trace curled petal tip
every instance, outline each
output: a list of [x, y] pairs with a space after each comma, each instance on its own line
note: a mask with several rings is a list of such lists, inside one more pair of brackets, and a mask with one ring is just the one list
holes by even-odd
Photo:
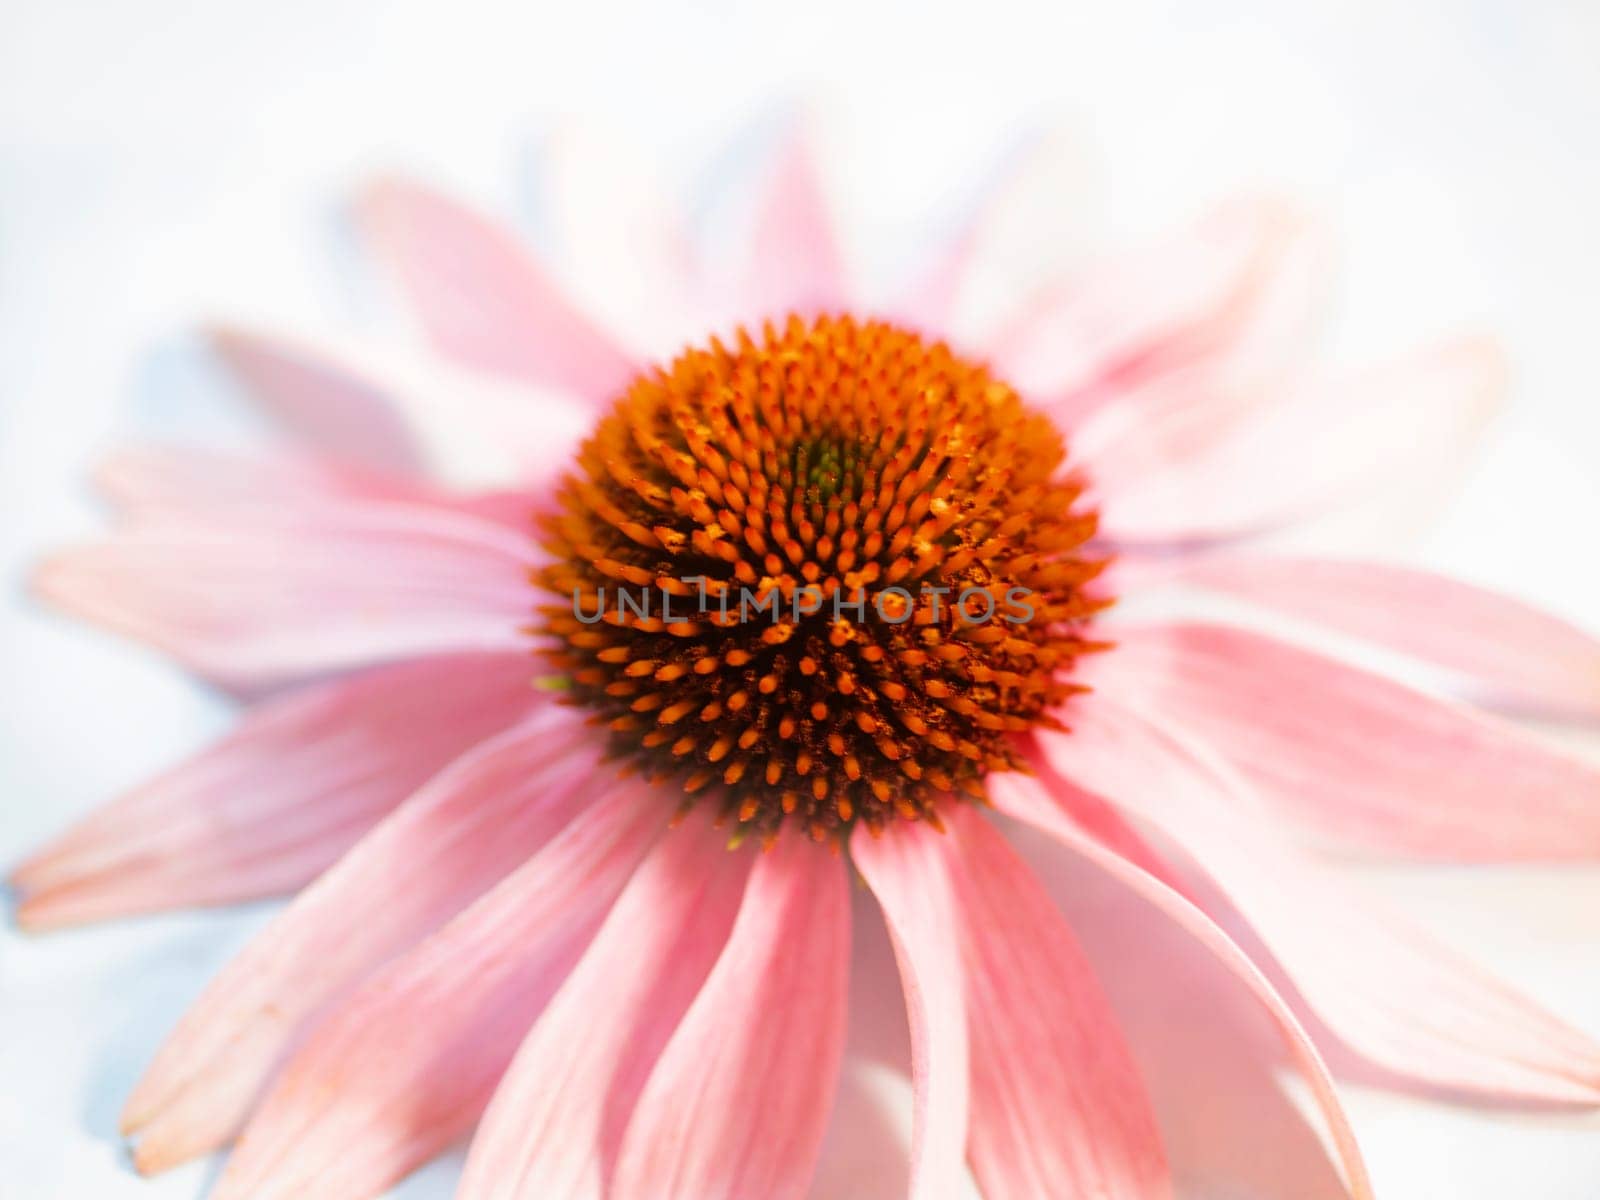
[[24, 912], [25, 900], [23, 884], [18, 881], [18, 873], [26, 868], [28, 864], [23, 864], [7, 878], [0, 882], [0, 904], [10, 913], [10, 925], [24, 932], [33, 932], [32, 927], [27, 923]]
[[50, 860], [53, 856], [53, 849], [48, 847], [15, 864], [0, 882], [0, 897], [13, 908], [21, 903], [26, 892], [36, 887], [38, 878], [48, 873]]
[[138, 908], [107, 906], [95, 893], [92, 880], [86, 888], [79, 880], [69, 878], [61, 882], [47, 881], [33, 885], [23, 893], [14, 910], [14, 919], [18, 928], [29, 933], [43, 933], [69, 929], [116, 917], [138, 915]]
[[51, 917], [48, 903], [41, 903], [41, 897], [20, 895], [11, 897], [12, 922], [15, 928], [23, 933], [32, 934], [48, 932], [62, 927], [67, 923]]
[[96, 577], [95, 564], [96, 548], [90, 545], [56, 552], [35, 564], [25, 583], [26, 592], [34, 602], [52, 610], [93, 622], [108, 610], [105, 585]]
[[90, 474], [91, 486], [98, 495], [113, 497], [123, 491], [132, 467], [138, 463], [138, 451], [124, 449], [113, 452], [103, 457], [93, 467]]
[[131, 1147], [139, 1134], [150, 1125], [158, 1114], [161, 1097], [151, 1094], [150, 1079], [147, 1074], [136, 1085], [127, 1098], [118, 1117], [118, 1133]]
[[360, 217], [381, 220], [394, 212], [394, 206], [409, 189], [409, 185], [397, 174], [392, 172], [381, 172], [370, 176], [357, 185], [351, 197], [351, 207]]
[[73, 570], [71, 552], [58, 552], [36, 563], [26, 579], [27, 591], [33, 599], [51, 604], [60, 604], [66, 593], [70, 593]]
[[241, 327], [226, 320], [215, 320], [205, 322], [197, 327], [196, 334], [205, 344], [225, 353], [248, 340], [249, 336]]
[[1499, 415], [1507, 406], [1514, 377], [1514, 368], [1509, 350], [1500, 336], [1484, 331], [1471, 331], [1460, 333], [1437, 344], [1435, 351], [1439, 362], [1453, 364], [1459, 374], [1459, 386], [1470, 395], [1463, 407], [1469, 419], [1474, 418], [1480, 427]]
[[132, 1139], [125, 1138], [124, 1143], [135, 1171], [142, 1176], [148, 1177], [153, 1176], [180, 1164], [183, 1159], [172, 1154], [168, 1148], [158, 1141], [150, 1138]]

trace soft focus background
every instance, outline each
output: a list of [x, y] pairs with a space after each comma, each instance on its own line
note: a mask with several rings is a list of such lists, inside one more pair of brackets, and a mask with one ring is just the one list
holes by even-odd
[[[1332, 348], [1357, 358], [1465, 324], [1490, 325], [1507, 339], [1518, 371], [1515, 396], [1458, 505], [1418, 556], [1470, 578], [1515, 589], [1593, 627], [1599, 624], [1600, 463], [1600, 8], [1584, 0], [1259, 4], [1228, 0], [1044, 4], [535, 5], [334, 0], [196, 4], [165, 0], [0, 0], [0, 622], [0, 863], [8, 864], [69, 819], [222, 729], [228, 713], [154, 657], [29, 608], [21, 589], [28, 564], [49, 544], [88, 534], [100, 517], [82, 482], [97, 453], [126, 433], [203, 435], [220, 382], [185, 343], [195, 321], [222, 313], [302, 326], [360, 325], [371, 298], [352, 282], [351, 251], [332, 216], [350, 188], [376, 169], [408, 168], [509, 214], [537, 237], [539, 147], [551, 131], [613, 127], [650, 149], [714, 241], [717, 213], [698, 199], [797, 97], [810, 102], [853, 246], [885, 272], [904, 264], [1005, 148], [1041, 126], [1064, 124], [1086, 143], [1084, 237], [1156, 230], [1237, 184], [1279, 183], [1331, 213], [1348, 247]], [[160, 918], [34, 940], [0, 931], [0, 1196], [13, 1200], [195, 1197], [212, 1170], [200, 1165], [145, 1184], [124, 1167], [113, 1130], [122, 1095], [183, 1005], [266, 912]], [[1600, 1121], [1438, 1109], [1352, 1088], [1349, 1099], [1382, 1196], [1403, 1200], [1581, 1200], [1600, 1191]], [[1600, 1035], [1600, 874], [1569, 872], [1375, 872], [1373, 885], [1405, 897], [1443, 934], [1505, 970], [1571, 1020]], [[456, 1164], [443, 1163], [401, 1189], [411, 1198], [447, 1195]]]

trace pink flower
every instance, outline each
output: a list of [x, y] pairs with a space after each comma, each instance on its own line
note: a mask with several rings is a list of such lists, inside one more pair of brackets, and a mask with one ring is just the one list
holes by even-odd
[[[970, 1172], [988, 1200], [1058, 1196], [1164, 1197], [1200, 1181], [1299, 1197], [1372, 1194], [1329, 1071], [1488, 1102], [1600, 1102], [1600, 1047], [1342, 883], [1333, 852], [1457, 861], [1592, 858], [1600, 847], [1600, 774], [1485, 712], [1330, 657], [1325, 636], [1394, 653], [1485, 706], [1600, 717], [1600, 644], [1515, 600], [1403, 567], [1270, 553], [1262, 540], [1364, 502], [1401, 507], [1439, 492], [1503, 388], [1497, 352], [1479, 340], [1452, 341], [1348, 380], [1306, 380], [1300, 363], [1317, 296], [1319, 231], [1272, 200], [1236, 201], [1149, 253], [1052, 270], [1037, 292], [986, 307], [971, 300], [1035, 176], [1020, 166], [908, 295], [865, 305], [852, 292], [809, 160], [796, 148], [770, 177], [735, 284], [711, 281], [645, 186], [616, 178], [568, 211], [571, 250], [626, 269], [586, 300], [628, 332], [605, 329], [509, 233], [420, 186], [388, 180], [365, 196], [360, 223], [442, 358], [411, 373], [251, 332], [216, 331], [220, 353], [299, 444], [271, 456], [153, 447], [118, 454], [99, 479], [126, 518], [109, 538], [50, 560], [37, 586], [56, 605], [164, 649], [195, 672], [253, 700], [238, 728], [208, 751], [96, 813], [14, 872], [22, 923], [38, 927], [300, 892], [208, 989], [158, 1054], [124, 1112], [140, 1170], [155, 1171], [237, 1140], [215, 1197], [370, 1197], [474, 1129], [461, 1195], [759, 1200], [808, 1194], [951, 1196]], [[856, 1107], [875, 1064], [909, 1061], [915, 1099], [910, 1159]], [[1250, 1024], [1271, 1024], [1316, 1106], [1307, 1118], [1269, 1078]], [[965, 620], [926, 588], [1015, 594], [1027, 617]], [[1090, 963], [1111, 954], [1148, 966], [1147, 990], [1111, 998]], [[619, 595], [683, 603], [687, 621], [617, 610]], [[720, 617], [718, 597], [779, 598], [778, 611]], [[1286, 618], [1294, 639], [1250, 631], [1247, 616]], [[494, 486], [462, 486], [463, 464], [488, 462]], [[1169, 615], [1203, 593], [1213, 619]]]

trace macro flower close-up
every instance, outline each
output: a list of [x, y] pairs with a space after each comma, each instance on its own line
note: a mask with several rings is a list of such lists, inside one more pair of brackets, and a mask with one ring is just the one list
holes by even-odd
[[964, 203], [891, 280], [852, 252], [810, 122], [797, 114], [750, 136], [725, 194], [691, 216], [653, 176], [648, 153], [589, 132], [553, 139], [534, 176], [546, 236], [536, 245], [488, 207], [399, 169], [371, 174], [347, 195], [345, 232], [390, 333], [194, 317], [215, 384], [248, 396], [260, 435], [223, 445], [186, 437], [117, 438], [92, 475], [108, 527], [43, 554], [27, 578], [37, 604], [153, 649], [238, 707], [212, 743], [60, 828], [9, 868], [14, 920], [31, 950], [82, 926], [282, 899], [199, 993], [164, 1007], [171, 1029], [115, 1105], [130, 1167], [148, 1176], [221, 1152], [204, 1194], [219, 1200], [373, 1198], [464, 1145], [453, 1193], [467, 1200], [775, 1200], [784, 1196], [1364, 1200], [1378, 1193], [1346, 1101], [1349, 1087], [1534, 1121], [1579, 1122], [1600, 1105], [1600, 1043], [1541, 1000], [1539, 981], [1503, 977], [1365, 882], [1373, 862], [1554, 872], [1600, 855], [1600, 765], [1566, 731], [1600, 723], [1600, 639], [1528, 600], [1406, 562], [1382, 538], [1427, 527], [1458, 493], [1513, 378], [1496, 338], [1470, 328], [1352, 368], [1317, 353], [1336, 239], [1319, 210], [1269, 188], [1240, 188], [1141, 244], [1086, 243], [1073, 224], [1072, 137], [1039, 131], [990, 158]]

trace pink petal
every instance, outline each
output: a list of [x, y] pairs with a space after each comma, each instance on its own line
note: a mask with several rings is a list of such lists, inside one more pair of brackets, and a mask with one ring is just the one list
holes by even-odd
[[1578, 859], [1600, 854], [1600, 770], [1545, 745], [1514, 727], [1359, 669], [1261, 635], [1215, 625], [1184, 624], [1118, 631], [1118, 647], [1085, 663], [1080, 680], [1163, 725], [1188, 730], [1210, 744], [1248, 779], [1261, 803], [1314, 836], [1348, 849], [1452, 860]]
[[1212, 454], [1271, 407], [1282, 402], [1287, 390], [1283, 375], [1235, 376], [1216, 362], [1178, 366], [1125, 389], [1116, 401], [1107, 402], [1069, 428], [1070, 461], [1097, 487], [1103, 504], [1115, 511], [1123, 493], [1153, 486], [1145, 481], [1148, 474], [1164, 475]]
[[848, 883], [842, 862], [827, 850], [793, 833], [757, 859], [726, 946], [649, 1075], [622, 1140], [608, 1196], [615, 1200], [776, 1200], [805, 1196], [826, 1126], [844, 1044], [850, 935]]
[[281, 340], [270, 340], [227, 328], [216, 328], [209, 339], [227, 365], [250, 385], [254, 395], [288, 431], [321, 453], [368, 469], [405, 476], [421, 472], [425, 455], [384, 389], [334, 360]]
[[118, 507], [139, 514], [184, 513], [196, 516], [223, 506], [277, 505], [296, 499], [394, 499], [419, 493], [407, 478], [323, 459], [279, 454], [267, 455], [204, 447], [151, 445], [120, 448], [101, 462], [94, 478], [99, 492]]
[[[1231, 1200], [1343, 1200], [1348, 1194], [1320, 1130], [1318, 1112], [1301, 1104], [1295, 1079], [1286, 1079], [1283, 1041], [1268, 1014], [1228, 970], [1186, 931], [1100, 869], [1034, 829], [1006, 828], [1007, 838], [1044, 885], [1084, 947], [1134, 1057], [1158, 1122], [1176, 1193], [1181, 1197], [1225, 1197]], [[1101, 828], [1093, 835], [1111, 849]], [[1080, 805], [1074, 802], [1070, 816], [1080, 819]]]
[[1069, 429], [1089, 413], [1151, 376], [1215, 354], [1227, 354], [1238, 340], [1249, 335], [1252, 320], [1275, 320], [1276, 313], [1259, 311], [1280, 269], [1297, 253], [1312, 227], [1283, 201], [1267, 196], [1244, 196], [1219, 206], [1190, 228], [1163, 243], [1090, 266], [1040, 298], [991, 348], [1000, 375], [1052, 412]]
[[[912, 1124], [916, 1097], [912, 1082], [912, 1045], [896, 954], [883, 909], [869, 888], [852, 886], [852, 951], [849, 987], [849, 1026], [839, 1088], [817, 1171], [807, 1200], [832, 1200], [841, 1195], [902, 1199], [910, 1192]], [[957, 1191], [969, 1200], [977, 1193], [969, 1172], [964, 1172]]]
[[1273, 1021], [1327, 1126], [1351, 1200], [1372, 1200], [1372, 1189], [1354, 1134], [1320, 1055], [1288, 1005], [1251, 960], [1207, 915], [1166, 883], [1086, 834], [1063, 810], [1036, 779], [1013, 773], [991, 776], [990, 794], [999, 810], [1037, 827], [1059, 841], [1066, 849], [1146, 901], [1194, 939], [1195, 946], [1209, 955], [1240, 983]]
[[1426, 1085], [1498, 1099], [1600, 1103], [1600, 1047], [1383, 909], [1339, 883], [1332, 871], [1273, 836], [1271, 827], [1250, 817], [1248, 788], [1213, 754], [1175, 729], [1156, 726], [1102, 690], [1075, 707], [1072, 733], [1041, 735], [1039, 742], [1051, 766], [1075, 783], [1154, 823], [1197, 862], [1266, 945], [1305, 1002], [1344, 1042], [1367, 1060]]
[[901, 987], [899, 962], [883, 909], [869, 888], [859, 887], [852, 889], [852, 956], [850, 1012], [851, 1016], [847, 1056], [896, 1070], [907, 1076], [908, 1088], [912, 1051], [905, 999]]
[[966, 967], [968, 1020], [971, 1033], [972, 1090], [968, 1153], [985, 1200], [1026, 1200], [1053, 1193], [1126, 1197], [1170, 1197], [1172, 1193], [1160, 1139], [1140, 1081], [1112, 1011], [1070, 928], [1028, 869], [987, 821], [966, 804], [951, 806], [944, 867], [955, 883]]
[[42, 928], [181, 906], [225, 903], [289, 892], [306, 884], [331, 865], [389, 811], [461, 753], [525, 716], [541, 697], [529, 686], [533, 668], [525, 654], [448, 656], [408, 662], [313, 686], [253, 707], [234, 731], [210, 749], [96, 812], [14, 872], [12, 883], [23, 895], [16, 917], [25, 927]]
[[1354, 377], [1299, 390], [1218, 444], [1186, 457], [1173, 454], [1169, 433], [1141, 446], [1135, 430], [1119, 455], [1101, 448], [1088, 467], [1102, 500], [1101, 531], [1108, 539], [1127, 544], [1196, 541], [1264, 534], [1360, 500], [1381, 496], [1391, 525], [1408, 520], [1446, 494], [1486, 424], [1500, 408], [1505, 389], [1505, 363], [1495, 343], [1465, 337]]
[[882, 906], [898, 961], [910, 1028], [914, 1098], [911, 1200], [958, 1196], [968, 1129], [969, 1091], [969, 1039], [965, 997], [965, 969], [958, 935], [961, 901], [944, 858], [943, 836], [922, 821], [895, 825], [877, 838], [859, 830], [850, 843], [853, 861]]
[[324, 876], [295, 899], [212, 983], [162, 1047], [123, 1111], [123, 1131], [140, 1135], [134, 1158], [142, 1171], [158, 1170], [219, 1146], [234, 1135], [282, 1056], [299, 1038], [303, 1023], [387, 961], [441, 926], [531, 855], [587, 803], [597, 768], [577, 718], [549, 711], [466, 754], [400, 806]]
[[1453, 673], [1487, 699], [1516, 708], [1600, 717], [1600, 641], [1569, 623], [1509, 596], [1420, 570], [1367, 561], [1269, 557], [1206, 556], [1187, 560], [1175, 575], [1180, 582], [1234, 595], [1244, 600], [1365, 641]]
[[233, 512], [198, 518], [154, 519], [97, 544], [60, 553], [42, 565], [33, 582], [41, 596], [71, 613], [164, 649], [198, 672], [245, 691], [395, 658], [464, 651], [516, 651], [529, 645], [519, 628], [527, 623], [533, 594], [526, 570], [538, 555], [532, 539], [495, 522], [435, 508], [411, 505], [332, 501], [279, 512]]
[[458, 1193], [464, 1200], [510, 1200], [521, 1195], [557, 1200], [601, 1197], [626, 1124], [648, 1074], [720, 955], [732, 928], [751, 863], [749, 855], [727, 852], [717, 836], [695, 828], [668, 835], [639, 868], [581, 961], [530, 1032], [497, 1089], [473, 1144]]
[[373, 1196], [456, 1141], [477, 1120], [525, 1032], [573, 966], [632, 871], [671, 816], [671, 801], [648, 783], [628, 782], [590, 800], [584, 811], [516, 870], [438, 932], [370, 978], [319, 1022], [288, 1062], [248, 1124], [212, 1197], [235, 1197], [352, 1200]]
[[1042, 286], [1078, 272], [1095, 228], [1090, 213], [1098, 197], [1090, 154], [1079, 136], [1068, 129], [1043, 129], [1009, 152], [982, 183], [959, 228], [953, 230], [941, 252], [890, 307], [891, 314], [938, 337], [951, 336], [966, 345], [984, 345], [1001, 322], [1018, 320], [1017, 297], [1035, 295]]
[[662, 181], [649, 170], [642, 149], [625, 143], [615, 132], [577, 124], [561, 128], [540, 149], [539, 178], [543, 186], [541, 219], [551, 227], [551, 243], [560, 248], [562, 260], [571, 267], [563, 275], [588, 310], [603, 318], [643, 361], [661, 360], [681, 349], [690, 339], [702, 339], [712, 323], [703, 319], [698, 266], [685, 218]]
[[[907, 1108], [910, 1090], [909, 1080], [885, 1068], [856, 1058], [847, 1050], [828, 1130], [807, 1200], [838, 1200], [840, 1196], [859, 1197], [863, 1200], [900, 1200], [909, 1189], [909, 1166], [904, 1134], [896, 1113]], [[899, 994], [897, 982], [893, 989], [897, 1002]]]
[[1291, 393], [1311, 351], [1327, 305], [1332, 251], [1329, 230], [1301, 213], [1277, 209], [1263, 200], [1266, 244], [1262, 268], [1249, 289], [1247, 311], [1223, 342], [1202, 355], [1124, 380], [1114, 392], [1070, 420], [1073, 458], [1085, 466], [1091, 478], [1131, 479], [1146, 471], [1163, 471], [1213, 452], [1249, 422], [1259, 419]]
[[96, 472], [97, 489], [129, 519], [142, 523], [216, 518], [221, 513], [275, 513], [302, 506], [314, 514], [319, 505], [343, 500], [408, 503], [454, 511], [498, 522], [525, 534], [531, 528], [533, 501], [528, 492], [448, 492], [408, 478], [371, 472], [335, 460], [280, 453], [268, 454], [174, 445], [152, 445], [119, 449], [102, 461]]
[[[582, 394], [472, 372], [439, 360], [400, 357], [392, 347], [343, 344], [223, 326], [210, 331], [209, 338], [250, 391], [311, 453], [388, 476], [424, 473], [463, 487], [517, 486], [531, 488], [547, 482], [568, 465], [594, 414], [594, 400]], [[354, 453], [347, 442], [359, 441], [369, 419], [377, 430], [391, 425], [402, 430], [412, 455], [403, 464]], [[339, 418], [351, 429], [325, 430], [313, 419], [350, 406], [329, 396], [362, 395], [369, 410]]]
[[1302, 363], [1280, 361], [1283, 349], [1253, 353], [1243, 344], [1224, 354], [1169, 369], [1123, 390], [1116, 399], [1105, 403], [1072, 428], [1071, 446], [1073, 461], [1117, 499], [1117, 486], [1138, 490], [1148, 476], [1166, 474], [1223, 452], [1257, 421], [1270, 420], [1275, 409], [1305, 387], [1299, 380]]
[[370, 186], [359, 207], [359, 218], [377, 253], [387, 262], [432, 341], [450, 356], [483, 371], [566, 388], [600, 405], [618, 394], [636, 371], [628, 356], [562, 294], [514, 235], [492, 221], [423, 186], [400, 179], [384, 179]]
[[783, 150], [763, 193], [739, 291], [746, 311], [740, 315], [744, 321], [780, 320], [791, 312], [805, 316], [839, 307], [845, 300], [845, 269], [816, 165], [802, 134], [795, 134]]

